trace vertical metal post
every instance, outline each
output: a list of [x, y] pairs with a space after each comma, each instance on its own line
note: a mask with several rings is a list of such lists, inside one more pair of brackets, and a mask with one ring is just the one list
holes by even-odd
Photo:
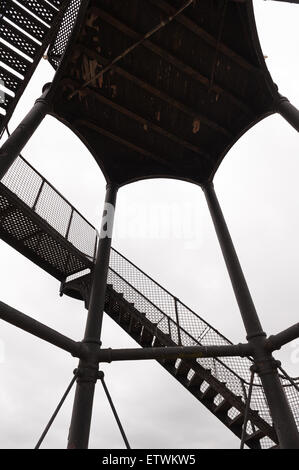
[[249, 413], [251, 400], [255, 373], [253, 370], [251, 373], [251, 378], [249, 388], [248, 395], [246, 399], [246, 404], [245, 409], [244, 420], [243, 424], [241, 440], [240, 449], [244, 449], [245, 441], [246, 436], [247, 432], [248, 417]]
[[104, 309], [111, 245], [111, 241], [117, 192], [117, 187], [111, 184], [107, 186], [105, 204], [100, 235], [96, 262], [93, 274], [93, 278], [85, 333], [83, 341], [87, 350], [87, 360], [80, 360], [78, 370], [78, 377], [68, 442], [68, 449], [84, 449], [88, 448], [95, 385], [98, 378], [99, 361], [98, 360], [98, 351], [101, 345], [101, 334]]
[[172, 339], [172, 333], [170, 323], [170, 318], [171, 317], [167, 316], [168, 324], [168, 333], [171, 339]]
[[266, 335], [263, 330], [250, 293], [239, 261], [227, 226], [212, 183], [208, 183], [203, 188], [214, 225], [225, 261], [247, 334], [248, 342], [253, 346], [256, 369], [260, 376], [273, 420], [274, 426], [278, 436], [280, 448], [299, 448], [299, 436], [296, 424], [280, 380], [277, 369], [278, 364], [266, 347]]
[[277, 111], [299, 132], [299, 110], [293, 105], [292, 105], [286, 97], [280, 97], [277, 104]]
[[69, 221], [66, 231], [66, 235], [65, 236], [66, 240], [68, 240], [71, 226], [74, 214], [74, 208], [72, 208]]
[[95, 264], [97, 252], [98, 240], [98, 235], [96, 232], [94, 247], [93, 257], [93, 261]]
[[182, 346], [181, 335], [180, 328], [179, 317], [178, 306], [177, 304], [178, 300], [175, 296], [174, 298], [175, 308], [176, 320], [177, 324], [178, 340], [178, 345]]
[[46, 98], [48, 91], [48, 85], [41, 97], [36, 101], [34, 106], [2, 146], [0, 150], [0, 181], [14, 161], [19, 155], [46, 115], [49, 109], [49, 104]]
[[44, 186], [45, 184], [45, 180], [42, 180], [42, 182], [39, 189], [33, 205], [32, 208], [33, 211], [35, 211], [41, 194]]

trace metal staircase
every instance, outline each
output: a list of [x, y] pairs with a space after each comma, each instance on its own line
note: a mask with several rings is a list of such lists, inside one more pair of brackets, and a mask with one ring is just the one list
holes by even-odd
[[[162, 346], [225, 345], [231, 342], [199, 316], [123, 256], [116, 250], [112, 248], [106, 297], [105, 312], [142, 347]], [[249, 388], [251, 359], [231, 357], [218, 359], [206, 358], [193, 360], [181, 359], [159, 361], [161, 365], [237, 436], [241, 439], [247, 397]], [[254, 384], [245, 441], [247, 446], [254, 449], [276, 447], [277, 439], [260, 380], [256, 378]], [[72, 276], [61, 285], [61, 293], [84, 301], [88, 308], [89, 289], [91, 282], [91, 273], [80, 276]], [[294, 404], [294, 412], [298, 393], [287, 380], [282, 377], [290, 402]]]
[[14, 0], [1, 0], [0, 5], [0, 136], [9, 120], [22, 94], [46, 49], [55, 35], [68, 1], [64, 0], [28, 0], [22, 3]]
[[[62, 282], [61, 293], [84, 301], [87, 306], [98, 237], [96, 229], [24, 159], [19, 157], [0, 182], [0, 236], [5, 241], [50, 274]], [[106, 297], [105, 312], [116, 322], [141, 346], [165, 346], [220, 345], [231, 344], [229, 340], [117, 251], [112, 248]], [[223, 358], [174, 359], [160, 362], [160, 364], [237, 436], [241, 437], [251, 373], [249, 368], [252, 364], [250, 358], [229, 357]], [[255, 378], [246, 433], [245, 443], [251, 448], [264, 448], [275, 447], [278, 442], [262, 387], [259, 378]], [[297, 407], [299, 393], [286, 377], [281, 376], [281, 380], [299, 426], [299, 415]]]
[[23, 158], [19, 156], [0, 182], [0, 237], [10, 245], [57, 279], [63, 281], [68, 276], [84, 269], [90, 269], [93, 265], [97, 242], [97, 233], [93, 226], [70, 204], [66, 201], [64, 197]]

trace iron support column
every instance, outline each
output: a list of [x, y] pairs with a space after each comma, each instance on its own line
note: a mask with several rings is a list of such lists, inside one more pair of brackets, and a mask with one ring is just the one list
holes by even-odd
[[286, 97], [282, 97], [278, 100], [277, 107], [277, 111], [299, 132], [299, 110], [293, 105], [290, 102]]
[[86, 326], [84, 338], [83, 342], [88, 350], [87, 358], [80, 360], [78, 370], [78, 376], [72, 416], [68, 441], [68, 449], [84, 449], [88, 448], [95, 385], [98, 379], [99, 361], [99, 357], [98, 352], [101, 345], [101, 334], [107, 282], [109, 264], [113, 223], [117, 192], [117, 187], [113, 185], [107, 185], [105, 204], [99, 241], [96, 262], [93, 274], [93, 279]]
[[2, 146], [0, 150], [0, 181], [9, 168], [22, 151], [25, 146], [40, 124], [48, 112], [49, 110], [49, 104], [46, 98], [48, 91], [48, 85], [42, 95], [35, 103], [33, 107], [22, 121]]
[[256, 370], [261, 378], [276, 432], [279, 440], [280, 448], [299, 448], [299, 436], [296, 424], [278, 375], [277, 364], [267, 346], [266, 334], [264, 333], [239, 261], [226, 223], [214, 189], [213, 183], [209, 183], [203, 187], [205, 195], [218, 238], [239, 307], [247, 334], [248, 343], [252, 346]]

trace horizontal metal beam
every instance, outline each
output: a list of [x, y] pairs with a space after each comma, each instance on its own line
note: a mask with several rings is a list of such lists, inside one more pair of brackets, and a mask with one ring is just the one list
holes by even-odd
[[97, 132], [107, 138], [114, 141], [120, 145], [126, 147], [135, 152], [148, 158], [152, 159], [173, 170], [173, 165], [164, 158], [133, 143], [115, 134], [109, 130], [103, 128], [97, 124], [81, 119], [75, 121], [74, 124], [75, 126], [82, 125]]
[[4, 303], [0, 301], [0, 319], [1, 319], [33, 335], [72, 354], [75, 357], [81, 357], [84, 353], [84, 348], [82, 344], [71, 339], [63, 335], [49, 327], [26, 315]]
[[280, 349], [282, 346], [298, 338], [299, 338], [299, 323], [297, 323], [292, 326], [275, 335], [271, 335], [267, 340], [267, 344], [269, 349], [272, 351]]
[[103, 349], [99, 351], [98, 356], [99, 362], [106, 362], [134, 360], [146, 360], [155, 359], [157, 360], [182, 358], [189, 359], [193, 358], [224, 357], [229, 357], [236, 356], [243, 357], [251, 355], [251, 347], [247, 344], [240, 344], [236, 345], [210, 346], [171, 347], [155, 347], [131, 349]]
[[[202, 119], [198, 112], [180, 101], [159, 89], [150, 84], [144, 80], [134, 75], [118, 65], [113, 66], [113, 71], [122, 77], [133, 83], [150, 94], [161, 100], [185, 114], [193, 119]], [[101, 55], [91, 49], [87, 48], [80, 44], [82, 51], [91, 57], [95, 58], [100, 64], [106, 65], [109, 61]], [[211, 158], [206, 149], [199, 149], [202, 155], [209, 159]], [[185, 147], [192, 145], [194, 148], [194, 144], [184, 141]]]
[[[141, 124], [149, 131], [151, 130], [157, 134], [161, 135], [174, 142], [182, 147], [207, 159], [210, 160], [211, 157], [206, 152], [190, 142], [185, 140], [166, 129], [145, 118], [125, 107], [119, 104], [113, 100], [108, 98], [104, 95], [95, 89], [89, 87], [88, 91], [98, 100], [107, 106]], [[73, 80], [66, 79], [63, 83], [70, 83], [74, 86], [78, 86], [79, 84]]]
[[[195, 69], [161, 47], [148, 40], [146, 40], [142, 45], [157, 55], [170, 63], [182, 72], [188, 75], [193, 79], [199, 82], [202, 86], [206, 87], [209, 91], [213, 91], [220, 95], [225, 95], [229, 100], [248, 114], [252, 115], [253, 113], [248, 104], [242, 101], [242, 99], [223, 87], [215, 83], [211, 87], [211, 83], [210, 79], [197, 70]], [[132, 38], [136, 39], [141, 35], [117, 20], [102, 10], [100, 10], [100, 14], [106, 22], [114, 22], [113, 26], [118, 25], [118, 29], [120, 29]], [[177, 18], [180, 18], [180, 14]]]
[[[187, 74], [192, 76], [194, 79], [198, 78], [199, 73], [190, 67], [185, 64], [174, 56], [150, 41], [146, 40], [142, 45], [143, 46], [173, 65]], [[98, 16], [113, 27], [134, 40], [139, 40], [142, 36], [117, 19], [101, 9], [97, 7], [95, 9]], [[232, 135], [231, 131], [220, 124], [205, 116], [200, 113], [197, 113], [198, 118], [206, 125], [214, 130], [227, 136], [227, 137], [231, 137]]]
[[[233, 61], [246, 70], [256, 72], [260, 72], [259, 69], [245, 59], [237, 53], [231, 49], [222, 42], [218, 43], [218, 40], [204, 29], [185, 15], [182, 14], [176, 18], [176, 21], [181, 24], [202, 39], [208, 44], [223, 54], [228, 57]], [[173, 11], [174, 7], [167, 2], [163, 0], [149, 0], [155, 5], [169, 15]]]

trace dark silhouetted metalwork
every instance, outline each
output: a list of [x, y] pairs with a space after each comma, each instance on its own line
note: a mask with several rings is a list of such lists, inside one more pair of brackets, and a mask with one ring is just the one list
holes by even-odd
[[247, 334], [247, 338], [249, 343], [252, 347], [253, 356], [257, 372], [260, 376], [264, 389], [273, 419], [274, 425], [282, 448], [299, 448], [299, 435], [294, 417], [291, 410], [279, 378], [277, 368], [278, 364], [274, 359], [271, 353], [266, 346], [266, 335], [262, 328], [235, 250], [212, 183], [203, 187], [222, 251], [228, 270]]
[[104, 373], [100, 371], [98, 376], [102, 384], [105, 393], [111, 408], [116, 421], [125, 444], [127, 449], [131, 448], [128, 440], [120, 420], [117, 412], [110, 394], [104, 379]]
[[[56, 70], [54, 81], [44, 89], [44, 94], [0, 149], [0, 237], [61, 282], [61, 293], [85, 301], [88, 313], [84, 339], [80, 342], [74, 341], [1, 302], [0, 318], [78, 357], [77, 384], [68, 444], [68, 448], [88, 448], [95, 383], [100, 378], [127, 447], [128, 442], [99, 369], [99, 362], [155, 359], [222, 422], [250, 448], [299, 448], [298, 380], [290, 378], [271, 353], [299, 336], [298, 324], [268, 338], [264, 333], [213, 187], [213, 178], [226, 153], [248, 129], [267, 116], [279, 112], [298, 132], [299, 128], [299, 112], [287, 99], [281, 96], [267, 69], [256, 30], [252, 1], [234, 0], [215, 3], [208, 0], [195, 1], [139, 0], [135, 2], [115, 2], [111, 0], [56, 0], [27, 2], [3, 0], [0, 7], [0, 52], [1, 56], [0, 79], [5, 92], [0, 105], [0, 136], [5, 128], [19, 99], [49, 42], [48, 60]], [[247, 344], [234, 345], [210, 325], [136, 266], [111, 247], [112, 230], [117, 191], [120, 186], [139, 180], [154, 177], [171, 177], [191, 182], [203, 187], [247, 334]], [[108, 184], [100, 233], [37, 172], [19, 154], [47, 113], [67, 124], [86, 145], [103, 171]], [[101, 349], [101, 332], [104, 311], [141, 345], [142, 349]], [[43, 439], [73, 383], [74, 378], [43, 434]]]
[[245, 441], [247, 433], [248, 415], [249, 415], [250, 405], [252, 394], [254, 379], [255, 372], [253, 370], [251, 373], [250, 385], [249, 386], [248, 395], [246, 403], [246, 407], [245, 411], [241, 440], [240, 445], [240, 449], [244, 449]]
[[62, 406], [63, 405], [75, 382], [77, 378], [77, 371], [74, 371], [74, 376], [71, 381], [64, 394], [53, 414], [50, 419], [42, 434], [35, 447], [35, 449], [39, 449], [50, 429]]
[[105, 303], [106, 290], [111, 246], [111, 232], [113, 227], [114, 211], [116, 201], [117, 187], [113, 185], [107, 185], [105, 204], [101, 225], [97, 256], [92, 276], [91, 292], [85, 332], [83, 343], [88, 352], [86, 359], [81, 359], [78, 368], [78, 378], [72, 417], [70, 428], [68, 443], [69, 448], [83, 449], [88, 447], [89, 436], [95, 385], [98, 377], [99, 361], [98, 354], [98, 349], [101, 344], [100, 340]]

